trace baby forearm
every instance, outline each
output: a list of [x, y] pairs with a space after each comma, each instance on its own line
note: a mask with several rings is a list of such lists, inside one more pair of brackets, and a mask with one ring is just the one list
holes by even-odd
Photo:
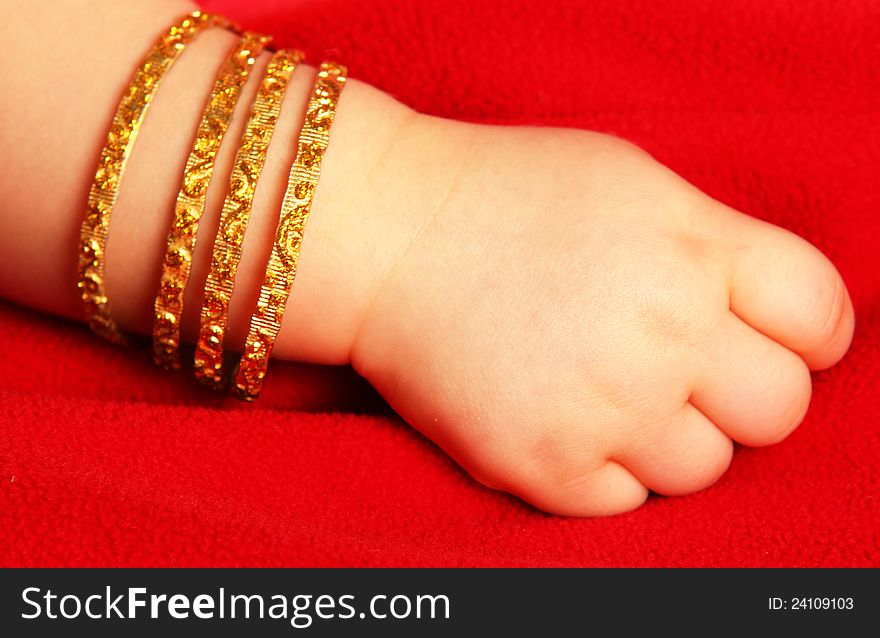
[[[4, 43], [17, 56], [3, 56], [0, 100], [4, 121], [0, 138], [0, 161], [4, 167], [0, 183], [0, 243], [5, 258], [0, 266], [0, 293], [5, 298], [60, 315], [84, 318], [75, 283], [78, 237], [89, 188], [113, 112], [144, 52], [176, 17], [195, 8], [185, 0], [165, 0], [153, 3], [120, 3], [107, 0], [84, 0], [74, 3], [14, 3], [4, 0], [0, 5]], [[371, 241], [350, 241], [359, 234], [364, 240], [377, 233], [375, 210], [359, 196], [374, 164], [381, 162], [396, 129], [410, 111], [379, 91], [352, 80], [340, 101], [331, 144], [326, 155], [299, 266], [300, 275], [274, 353], [279, 356], [331, 363], [346, 363], [358, 324], [379, 275], [393, 260], [394, 229], [384, 224], [386, 251], [370, 250]], [[106, 259], [107, 291], [113, 316], [124, 330], [148, 335], [174, 203], [202, 109], [220, 65], [239, 38], [230, 32], [214, 29], [197, 37], [167, 74], [151, 104], [122, 180], [118, 203], [112, 214]], [[228, 347], [240, 348], [258, 294], [315, 68], [302, 65], [293, 73], [255, 196], [229, 313]], [[263, 52], [246, 84], [218, 154], [200, 227], [184, 304], [183, 335], [191, 340], [195, 332], [213, 243], [238, 141], [269, 54]]]

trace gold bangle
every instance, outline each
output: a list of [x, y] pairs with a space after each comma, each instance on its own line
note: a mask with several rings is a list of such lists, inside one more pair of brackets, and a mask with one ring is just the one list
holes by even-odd
[[196, 378], [207, 385], [217, 388], [222, 387], [223, 342], [226, 328], [229, 302], [233, 291], [236, 270], [241, 256], [242, 244], [247, 225], [257, 181], [261, 173], [287, 84], [294, 69], [302, 58], [302, 53], [295, 51], [279, 51], [271, 59], [255, 100], [235, 161], [229, 184], [229, 191], [223, 205], [202, 307], [194, 362]]
[[218, 72], [213, 88], [203, 111], [194, 143], [186, 164], [181, 187], [176, 200], [174, 218], [169, 232], [159, 289], [154, 305], [153, 342], [153, 355], [155, 363], [167, 369], [180, 368], [180, 323], [184, 301], [184, 292], [189, 279], [199, 223], [205, 207], [208, 186], [211, 180], [216, 156], [244, 85], [257, 58], [272, 38], [248, 31], [231, 52]]
[[119, 331], [110, 313], [105, 288], [105, 250], [111, 213], [117, 201], [119, 187], [127, 161], [150, 103], [163, 77], [188, 43], [201, 32], [213, 26], [227, 27], [231, 24], [221, 17], [196, 11], [183, 17], [157, 40], [134, 75], [126, 92], [122, 97], [112, 121], [89, 194], [88, 205], [81, 227], [78, 260], [77, 285], [88, 322], [95, 333], [117, 343], [125, 343], [126, 339]]
[[297, 155], [292, 167], [283, 201], [280, 218], [265, 278], [261, 288], [256, 311], [252, 317], [243, 355], [240, 362], [233, 391], [239, 399], [251, 401], [259, 396], [268, 365], [268, 360], [281, 325], [285, 307], [295, 279], [303, 235], [320, 173], [321, 161], [329, 141], [329, 131], [335, 116], [336, 105], [346, 80], [347, 70], [342, 66], [326, 61], [319, 68], [298, 143]]

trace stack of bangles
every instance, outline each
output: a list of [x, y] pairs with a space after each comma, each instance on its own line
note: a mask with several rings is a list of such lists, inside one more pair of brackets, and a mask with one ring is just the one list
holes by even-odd
[[[201, 115], [196, 136], [181, 179], [155, 301], [153, 324], [153, 354], [155, 362], [166, 369], [180, 368], [181, 321], [185, 289], [189, 279], [198, 226], [206, 205], [206, 195], [218, 150], [255, 61], [271, 41], [270, 37], [250, 32], [242, 33], [225, 18], [196, 11], [181, 18], [154, 44], [133, 77], [116, 110], [90, 190], [80, 237], [77, 285], [89, 324], [95, 333], [116, 343], [127, 343], [110, 314], [105, 288], [105, 249], [111, 217], [127, 161], [151, 101], [165, 73], [193, 39], [211, 27], [233, 30], [241, 37], [220, 68]], [[346, 68], [328, 61], [321, 64], [308, 102], [270, 256], [240, 363], [233, 374], [223, 370], [223, 345], [229, 305], [257, 181], [261, 173], [285, 91], [295, 68], [305, 58], [300, 51], [280, 50], [272, 54], [257, 91], [236, 154], [222, 210], [204, 295], [194, 359], [195, 377], [213, 388], [224, 388], [231, 377], [233, 393], [244, 401], [258, 397], [296, 273], [301, 244], [338, 100], [346, 80]]]

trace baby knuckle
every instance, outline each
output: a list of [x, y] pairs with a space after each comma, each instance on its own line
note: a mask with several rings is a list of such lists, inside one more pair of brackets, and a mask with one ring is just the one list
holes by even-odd
[[588, 446], [578, 439], [550, 432], [541, 437], [532, 447], [528, 456], [530, 461], [520, 466], [527, 481], [538, 486], [543, 490], [563, 490], [585, 480], [599, 463], [599, 458], [594, 455]]
[[649, 158], [650, 154], [643, 148], [634, 142], [629, 140], [612, 135], [607, 135], [607, 142], [610, 148], [619, 153], [627, 153], [640, 158]]
[[733, 455], [733, 445], [730, 439], [708, 444], [699, 449], [690, 463], [682, 466], [678, 476], [678, 482], [676, 494], [686, 494], [696, 492], [711, 486], [726, 472], [730, 465]]
[[778, 399], [778, 412], [773, 425], [769, 430], [764, 444], [769, 445], [779, 443], [790, 435], [792, 431], [798, 427], [806, 415], [812, 394], [812, 383], [809, 369], [798, 357], [796, 363], [792, 367], [791, 371]]
[[838, 273], [834, 272], [822, 278], [807, 319], [810, 325], [810, 330], [814, 338], [816, 347], [821, 348], [833, 342], [838, 334], [845, 315], [846, 299], [845, 286]]
[[687, 265], [688, 269], [696, 273], [705, 271], [709, 263], [716, 259], [708, 242], [702, 238], [690, 232], [683, 231], [679, 231], [673, 234], [671, 244], [676, 254], [676, 258], [679, 262]]
[[694, 347], [700, 345], [711, 331], [712, 318], [716, 315], [705, 311], [704, 304], [696, 300], [671, 293], [669, 294], [652, 296], [646, 300], [638, 311], [638, 318], [642, 332], [663, 343], [681, 344]]

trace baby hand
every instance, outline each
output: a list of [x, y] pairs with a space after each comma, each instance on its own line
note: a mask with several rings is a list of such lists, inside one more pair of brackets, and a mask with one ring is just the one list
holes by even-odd
[[[578, 516], [614, 514], [639, 507], [650, 490], [667, 495], [687, 494], [710, 486], [729, 467], [734, 441], [750, 446], [770, 445], [782, 440], [803, 420], [811, 395], [810, 371], [831, 367], [847, 350], [854, 327], [853, 311], [844, 283], [830, 262], [813, 246], [787, 231], [739, 213], [701, 193], [634, 146], [613, 137], [586, 132], [530, 128], [491, 128], [415, 116], [399, 133], [419, 139], [419, 144], [400, 143], [377, 169], [387, 175], [386, 187], [416, 221], [373, 295], [351, 351], [352, 361], [406, 420], [445, 449], [481, 482], [514, 494], [549, 512]], [[433, 198], [410, 193], [414, 173], [444, 185]]]

